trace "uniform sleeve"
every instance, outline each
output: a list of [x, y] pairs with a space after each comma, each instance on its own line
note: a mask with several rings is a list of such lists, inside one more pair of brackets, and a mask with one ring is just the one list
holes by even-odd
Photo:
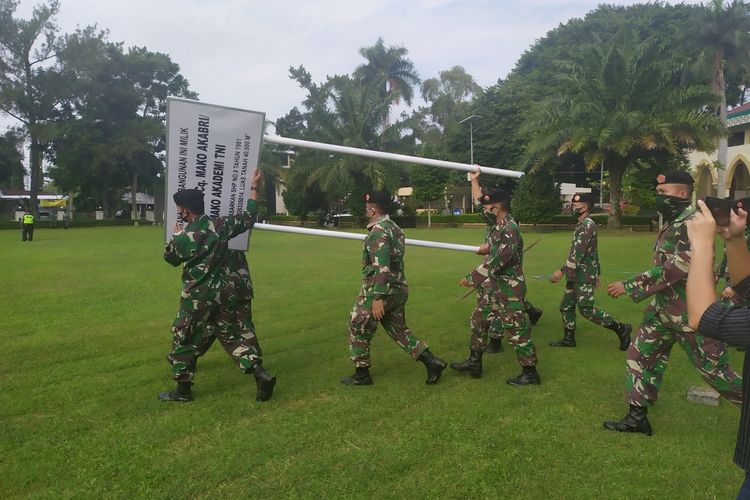
[[474, 287], [478, 286], [490, 276], [496, 274], [508, 265], [514, 254], [515, 244], [515, 239], [508, 231], [503, 231], [500, 237], [498, 245], [490, 245], [490, 250], [489, 259], [480, 265], [467, 275], [466, 279], [472, 283]]
[[588, 243], [593, 233], [593, 226], [584, 224], [577, 227], [566, 263], [562, 266], [561, 271], [565, 276], [568, 281], [575, 281], [576, 273], [580, 260], [587, 250]]
[[626, 292], [634, 301], [638, 302], [659, 292], [687, 278], [691, 255], [691, 249], [685, 225], [681, 225], [676, 236], [676, 246], [674, 251], [662, 265], [655, 266], [645, 272], [628, 279], [624, 283]]
[[182, 233], [175, 235], [165, 248], [164, 255], [164, 260], [174, 266], [178, 266], [192, 258], [198, 250], [199, 246], [194, 237], [191, 236], [191, 233], [183, 232]]
[[370, 260], [370, 264], [373, 275], [373, 290], [375, 299], [381, 299], [389, 293], [392, 274], [390, 267], [390, 260], [391, 246], [390, 239], [385, 230], [376, 227], [372, 229], [370, 234], [367, 239], [367, 249]]
[[256, 200], [248, 199], [246, 209], [241, 215], [232, 215], [220, 218], [220, 227], [217, 228], [217, 233], [219, 240], [225, 242], [244, 232], [253, 227], [257, 219], [257, 205]]

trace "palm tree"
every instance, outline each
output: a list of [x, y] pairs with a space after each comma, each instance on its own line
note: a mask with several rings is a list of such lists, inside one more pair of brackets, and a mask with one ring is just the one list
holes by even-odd
[[[319, 133], [318, 139], [324, 142], [366, 149], [381, 149], [394, 150], [398, 148], [400, 129], [400, 123], [384, 127], [382, 125], [392, 103], [397, 98], [397, 94], [389, 94], [384, 100], [378, 89], [360, 80], [344, 76], [338, 76], [330, 80], [330, 97], [327, 111], [317, 115], [322, 118], [315, 126]], [[338, 157], [329, 157], [311, 174], [310, 181], [319, 183], [323, 191], [338, 199], [352, 192], [359, 194], [371, 186], [378, 189], [398, 187], [400, 168], [375, 160], [343, 155]]]
[[[742, 0], [733, 0], [725, 4], [723, 0], [712, 0], [704, 10], [704, 14], [697, 25], [698, 31], [697, 42], [703, 49], [703, 56], [710, 60], [713, 72], [712, 85], [713, 91], [719, 98], [719, 114], [722, 124], [727, 125], [727, 107], [725, 69], [736, 69], [747, 64], [750, 60], [750, 6]], [[720, 135], [718, 142], [717, 160], [720, 165], [718, 173], [719, 196], [725, 196], [723, 191], [725, 184], [724, 177], [727, 164], [727, 152], [728, 144], [726, 135]]]
[[716, 101], [709, 87], [692, 84], [685, 78], [684, 65], [673, 61], [658, 42], [652, 37], [640, 43], [632, 32], [619, 33], [609, 44], [596, 43], [572, 60], [559, 63], [559, 88], [554, 96], [543, 101], [532, 112], [524, 127], [531, 136], [527, 150], [527, 165], [534, 169], [543, 167], [552, 158], [569, 153], [580, 155], [588, 169], [593, 170], [603, 163], [609, 174], [611, 211], [609, 222], [611, 227], [621, 227], [622, 178], [627, 168], [638, 168], [638, 160], [665, 153], [676, 158], [681, 157], [686, 149], [706, 151], [714, 148], [713, 139], [723, 131], [719, 119], [706, 107]]
[[[374, 86], [378, 88], [380, 97], [385, 100], [393, 96], [395, 99], [389, 101], [393, 104], [399, 104], [401, 97], [407, 105], [411, 105], [414, 94], [414, 88], [419, 86], [421, 81], [412, 61], [406, 57], [409, 51], [404, 47], [392, 46], [386, 48], [382, 38], [379, 38], [374, 46], [361, 48], [359, 52], [368, 62], [359, 66], [354, 73], [355, 78], [361, 79], [365, 84]], [[387, 114], [385, 121], [386, 125], [389, 119]]]

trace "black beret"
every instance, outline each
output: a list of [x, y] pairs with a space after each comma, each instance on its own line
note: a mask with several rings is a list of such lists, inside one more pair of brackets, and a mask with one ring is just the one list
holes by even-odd
[[478, 202], [485, 205], [487, 204], [500, 203], [509, 204], [510, 200], [510, 196], [507, 192], [502, 189], [496, 188], [488, 188], [482, 191], [484, 192]]
[[577, 193], [572, 197], [572, 202], [585, 203], [592, 205], [595, 203], [594, 198], [591, 193]]
[[657, 176], [656, 181], [657, 184], [683, 184], [692, 186], [694, 183], [694, 179], [688, 172], [673, 170]]
[[196, 189], [184, 189], [174, 193], [173, 198], [174, 202], [179, 206], [187, 209], [196, 214], [204, 214], [204, 192]]
[[366, 202], [375, 204], [385, 208], [389, 207], [391, 203], [391, 199], [390, 195], [383, 191], [372, 191], [365, 195], [365, 200]]

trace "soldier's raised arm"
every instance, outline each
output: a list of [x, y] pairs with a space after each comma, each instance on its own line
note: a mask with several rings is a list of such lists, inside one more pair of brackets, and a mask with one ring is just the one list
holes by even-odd
[[232, 215], [220, 218], [220, 225], [216, 229], [220, 241], [227, 241], [252, 228], [257, 220], [257, 191], [262, 178], [262, 174], [260, 170], [256, 168], [251, 181], [250, 193], [247, 202], [245, 211], [238, 215]]

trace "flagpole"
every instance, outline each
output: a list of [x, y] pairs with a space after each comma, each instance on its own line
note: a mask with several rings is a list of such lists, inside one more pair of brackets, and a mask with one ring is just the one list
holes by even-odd
[[[363, 241], [367, 236], [364, 234], [318, 229], [304, 228], [263, 223], [256, 223], [253, 227], [257, 229], [288, 233], [348, 239]], [[479, 246], [474, 246], [450, 243], [411, 239], [408, 238], [404, 240], [407, 245], [414, 246], [470, 252], [475, 253], [479, 250]]]
[[[383, 152], [345, 146], [335, 145], [298, 139], [293, 139], [276, 136], [265, 135], [263, 139], [268, 142], [281, 145], [302, 147], [306, 148], [373, 158], [377, 159], [402, 162], [470, 172], [476, 171], [477, 165], [418, 157], [400, 154]], [[523, 172], [490, 167], [480, 166], [482, 174], [519, 178], [523, 176]]]

